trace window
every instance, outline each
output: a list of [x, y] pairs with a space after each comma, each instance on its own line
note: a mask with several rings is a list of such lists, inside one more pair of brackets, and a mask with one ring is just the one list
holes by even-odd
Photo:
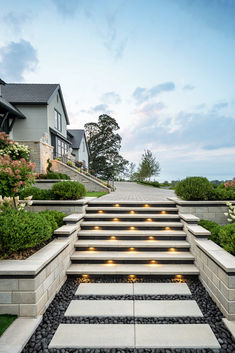
[[59, 139], [57, 139], [58, 154], [60, 156], [62, 156], [62, 143], [61, 145], [62, 141]]
[[57, 153], [59, 157], [60, 157], [67, 153], [68, 151], [68, 144], [62, 140], [58, 138], [57, 139]]
[[60, 113], [56, 110], [55, 111], [55, 128], [60, 131], [62, 131], [62, 118]]

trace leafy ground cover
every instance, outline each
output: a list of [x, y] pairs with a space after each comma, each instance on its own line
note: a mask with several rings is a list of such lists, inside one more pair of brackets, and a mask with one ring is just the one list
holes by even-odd
[[17, 317], [18, 316], [12, 315], [8, 315], [4, 314], [6, 315], [0, 315], [0, 336], [2, 335], [4, 331], [8, 328]]
[[220, 225], [215, 222], [214, 222], [207, 220], [201, 220], [200, 219], [199, 224], [200, 225], [211, 232], [211, 236], [208, 238], [213, 241], [219, 245], [227, 251], [232, 254], [235, 255], [235, 223], [233, 223], [225, 225]]

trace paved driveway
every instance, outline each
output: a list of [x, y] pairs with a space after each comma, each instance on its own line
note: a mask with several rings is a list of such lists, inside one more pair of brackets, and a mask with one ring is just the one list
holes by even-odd
[[161, 188], [157, 188], [136, 183], [132, 182], [115, 182], [116, 191], [102, 197], [99, 199], [106, 200], [123, 201], [127, 200], [146, 201], [158, 201], [169, 200], [166, 198], [176, 196], [173, 190], [170, 190]]

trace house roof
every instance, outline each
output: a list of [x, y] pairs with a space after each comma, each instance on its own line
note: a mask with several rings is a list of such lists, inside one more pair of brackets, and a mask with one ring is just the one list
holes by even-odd
[[25, 118], [24, 114], [22, 113], [10, 103], [4, 99], [5, 98], [0, 97], [0, 113], [2, 109], [4, 113], [7, 112], [8, 112], [13, 115], [18, 117], [19, 118]]
[[61, 89], [59, 84], [34, 84], [10, 83], [2, 86], [2, 97], [9, 102], [13, 104], [48, 104], [52, 98], [53, 95], [58, 91], [59, 91], [60, 96], [65, 115], [67, 123], [69, 125], [69, 121], [64, 101]]
[[81, 142], [84, 135], [85, 135], [85, 131], [82, 129], [68, 129], [68, 133], [73, 136], [71, 140], [72, 144], [72, 147], [76, 149], [79, 149], [80, 147]]

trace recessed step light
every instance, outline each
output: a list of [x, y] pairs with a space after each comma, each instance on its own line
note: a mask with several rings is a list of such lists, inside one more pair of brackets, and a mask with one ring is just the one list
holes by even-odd
[[105, 213], [101, 210], [99, 210], [98, 213], [103, 214], [101, 213]]
[[115, 204], [112, 206], [116, 207], [120, 207], [120, 205], [119, 204]]
[[146, 204], [142, 207], [150, 207], [150, 205], [148, 204]]
[[116, 237], [115, 236], [111, 236], [110, 239], [111, 240], [116, 240]]
[[152, 222], [152, 219], [151, 218], [147, 218], [146, 221], [148, 222]]
[[132, 226], [128, 229], [130, 230], [134, 230], [137, 229], [133, 226]]
[[95, 225], [94, 230], [100, 230], [102, 228], [98, 226], [96, 226]]
[[171, 230], [171, 228], [169, 227], [165, 227], [165, 230]]

